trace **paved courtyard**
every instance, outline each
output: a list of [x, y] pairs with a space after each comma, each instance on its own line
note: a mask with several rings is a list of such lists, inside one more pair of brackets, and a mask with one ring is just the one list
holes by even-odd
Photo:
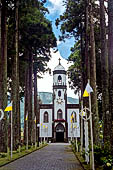
[[55, 144], [51, 144], [45, 147], [44, 148], [34, 152], [33, 153], [28, 155], [13, 162], [1, 168], [0, 169], [1, 170], [82, 170], [82, 168], [76, 157], [75, 157], [68, 144], [60, 143], [53, 143]]

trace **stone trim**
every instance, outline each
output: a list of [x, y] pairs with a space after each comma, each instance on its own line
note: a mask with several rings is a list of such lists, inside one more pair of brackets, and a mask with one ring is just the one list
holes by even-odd
[[54, 122], [66, 122], [66, 120], [62, 119], [55, 119]]
[[66, 71], [64, 70], [55, 70], [54, 72], [53, 70], [53, 75], [56, 74], [66, 74]]
[[76, 108], [74, 109], [79, 109], [79, 104], [67, 104], [67, 109]]
[[53, 104], [40, 104], [39, 107], [39, 109], [52, 109], [53, 108]]
[[67, 86], [65, 85], [53, 85], [53, 89], [67, 89]]

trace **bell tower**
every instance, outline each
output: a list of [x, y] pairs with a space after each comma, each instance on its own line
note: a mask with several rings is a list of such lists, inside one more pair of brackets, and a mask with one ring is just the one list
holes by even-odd
[[[53, 72], [53, 118], [54, 126], [53, 130], [54, 128], [53, 136], [55, 141], [56, 141], [62, 142], [67, 140], [67, 109], [66, 110], [67, 102], [67, 94], [66, 77], [66, 72], [64, 67], [62, 66], [60, 60], [61, 60], [59, 57], [59, 63], [55, 68]], [[60, 140], [61, 138], [61, 141]]]

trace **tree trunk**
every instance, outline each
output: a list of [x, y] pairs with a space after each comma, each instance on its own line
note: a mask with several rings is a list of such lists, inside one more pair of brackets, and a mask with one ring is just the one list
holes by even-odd
[[97, 144], [98, 144], [99, 140], [99, 122], [98, 107], [97, 98], [96, 83], [96, 63], [95, 48], [95, 44], [94, 29], [93, 17], [92, 4], [92, 0], [90, 2], [90, 43], [91, 47], [90, 52], [90, 82], [91, 86], [93, 89], [93, 93], [91, 95], [92, 108], [90, 109], [92, 109], [93, 117], [93, 129], [94, 143]]
[[2, 56], [1, 53], [2, 55], [1, 48], [1, 17], [2, 7], [1, 0], [0, 1], [0, 108], [2, 108]]
[[[25, 80], [26, 78], [25, 83], [25, 112], [24, 121], [25, 119], [25, 118], [28, 112], [28, 140], [30, 145], [32, 142], [32, 137], [33, 123], [32, 108], [32, 83], [33, 67], [32, 60], [32, 56], [31, 52], [27, 50], [26, 55], [27, 58], [28, 56], [28, 67], [26, 69], [26, 74], [25, 78], [26, 76]], [[26, 139], [26, 127], [25, 125], [24, 132], [24, 139]], [[26, 123], [25, 124], [26, 126]]]
[[[1, 105], [1, 108], [4, 110], [6, 108], [7, 104], [7, 5], [5, 0], [3, 2], [2, 0], [2, 5], [1, 22], [1, 65], [2, 63], [1, 67], [2, 71], [1, 69], [1, 75], [2, 76], [0, 81], [1, 84], [0, 87], [1, 85], [1, 103], [0, 101]], [[1, 151], [7, 151], [7, 113], [5, 112], [4, 120], [1, 121], [1, 133], [0, 131], [1, 137], [0, 142], [1, 147]]]
[[[85, 75], [84, 80], [84, 90], [88, 81], [89, 78], [90, 80], [90, 62], [89, 47], [89, 17], [88, 19], [89, 12], [88, 7], [89, 9], [89, 0], [85, 0], [85, 32], [84, 37], [85, 35], [84, 39], [85, 37], [85, 56], [84, 63], [85, 61], [84, 66], [84, 77]], [[83, 101], [84, 105], [84, 106], [89, 107], [89, 102], [88, 98], [83, 98], [84, 102]]]
[[[27, 142], [27, 138], [26, 133], [27, 135], [26, 130], [26, 117], [28, 113], [28, 97], [29, 93], [28, 92], [29, 78], [28, 69], [29, 71], [28, 65], [25, 71], [25, 101], [24, 114], [24, 142], [26, 143]], [[25, 56], [27, 56], [27, 50], [25, 53]]]
[[28, 133], [29, 143], [30, 145], [33, 141], [33, 135], [32, 137], [33, 128], [33, 117], [32, 112], [33, 114], [32, 109], [32, 95], [33, 85], [32, 80], [33, 82], [32, 78], [33, 74], [33, 60], [32, 62], [33, 59], [31, 51], [29, 51], [29, 87], [28, 85], [29, 89], [28, 104], [29, 111], [28, 116]]
[[104, 125], [103, 129], [104, 143], [110, 141], [111, 127], [110, 123], [111, 119], [110, 113], [109, 110], [109, 79], [108, 62], [108, 57], [107, 48], [106, 31], [105, 14], [104, 4], [104, 0], [100, 0], [100, 20], [101, 36], [101, 67], [102, 83], [102, 108], [103, 114], [102, 112], [103, 118], [103, 127]]
[[112, 115], [111, 120], [111, 125], [112, 127], [110, 133], [111, 131], [111, 140], [112, 152], [113, 150], [113, 2], [112, 0], [108, 0], [108, 51], [109, 67], [109, 96], [110, 112], [111, 117]]
[[16, 88], [17, 92], [16, 91], [17, 95], [17, 101], [16, 105], [17, 115], [17, 126], [18, 130], [17, 135], [17, 142], [20, 143], [21, 135], [21, 131], [20, 116], [20, 104], [19, 89], [19, 29], [18, 31], [19, 27], [19, 18], [18, 14], [19, 16], [18, 12], [19, 6], [19, 1], [17, 0], [15, 6], [16, 4], [15, 15], [16, 23], [15, 38], [15, 44], [16, 56], [17, 62], [16, 60], [17, 64], [17, 90]]
[[12, 76], [12, 93], [13, 109], [13, 148], [14, 150], [18, 148], [19, 141], [19, 137], [20, 129], [19, 131], [20, 126], [19, 128], [20, 124], [19, 126], [20, 122], [19, 124], [20, 119], [19, 106], [19, 76], [18, 78], [19, 74], [19, 63], [18, 48], [18, 1], [16, 1], [15, 4], [15, 19], [16, 23], [14, 24], [16, 24], [15, 33], [15, 44], [14, 42], [15, 56], [14, 54], [13, 59], [12, 63], [13, 61]]
[[[34, 73], [34, 114], [36, 117], [36, 122], [39, 123], [38, 118], [39, 120], [38, 110], [38, 106], [37, 108], [38, 103], [37, 96], [38, 95], [37, 88], [37, 71], [35, 68]], [[36, 127], [36, 136], [37, 134], [36, 138], [39, 143], [39, 140], [38, 135], [39, 137], [38, 131], [38, 127]]]
[[88, 10], [89, 4], [89, 0], [86, 0], [85, 15], [85, 64], [86, 68], [85, 66], [86, 70], [85, 68], [86, 72], [86, 83], [85, 83], [86, 85], [89, 78], [90, 80], [90, 65], [89, 50], [89, 30], [88, 32], [89, 28], [89, 23], [88, 14], [89, 14]]
[[[1, 40], [2, 42], [1, 37], [1, 28], [2, 30], [1, 26], [1, 22], [2, 18], [1, 20], [2, 7], [1, 0], [0, 1], [0, 108], [2, 108], [2, 98], [3, 100], [2, 93], [2, 82], [3, 84], [2, 79], [2, 70], [3, 72], [2, 67], [2, 53]], [[2, 135], [3, 131], [2, 133], [2, 127], [3, 121], [0, 121], [0, 146], [4, 147], [1, 145], [3, 145], [2, 142], [2, 137], [3, 133]], [[0, 148], [0, 150], [1, 152], [3, 148]]]

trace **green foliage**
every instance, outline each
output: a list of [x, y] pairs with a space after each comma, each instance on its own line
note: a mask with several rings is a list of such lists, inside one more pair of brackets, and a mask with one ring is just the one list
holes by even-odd
[[[27, 54], [26, 51], [30, 51], [32, 53], [33, 59], [33, 69], [43, 73], [44, 72], [46, 71], [47, 63], [50, 59], [51, 56], [50, 51], [51, 48], [56, 47], [56, 39], [52, 30], [52, 25], [50, 21], [45, 17], [45, 15], [48, 11], [48, 9], [44, 7], [44, 1], [30, 0], [21, 0], [19, 4], [19, 78], [20, 82], [19, 83], [21, 88], [20, 89], [20, 96], [21, 98], [24, 94], [25, 82], [25, 71], [28, 66], [29, 59]], [[10, 78], [12, 74], [12, 68], [13, 58], [15, 55], [15, 3], [11, 3], [11, 2], [12, 1], [8, 2], [8, 11], [7, 15], [8, 19], [8, 66], [8, 76], [10, 80]], [[9, 90], [10, 88], [10, 82], [9, 84]]]
[[84, 147], [81, 154], [81, 155], [84, 159], [85, 161], [85, 155], [86, 153]]
[[94, 145], [94, 156], [96, 164], [103, 166], [104, 169], [108, 168], [108, 169], [112, 167], [113, 163], [113, 156], [110, 149], [109, 148], [109, 143], [105, 143], [107, 144], [103, 144], [105, 145], [102, 147]]
[[42, 9], [33, 6], [29, 6], [29, 5], [25, 8], [21, 7], [20, 25], [19, 27], [20, 31], [21, 39], [20, 38], [20, 43], [22, 48], [32, 49], [33, 51], [33, 53], [38, 53], [38, 55], [46, 55], [46, 56], [50, 54], [50, 48], [55, 47], [56, 45], [56, 39], [52, 31], [52, 27], [51, 22], [47, 19], [45, 17], [42, 11]]
[[[34, 63], [33, 64], [33, 69], [36, 70], [38, 71], [36, 72], [42, 72], [46, 71], [47, 62], [49, 61], [51, 55], [50, 54], [50, 48], [56, 47], [56, 39], [52, 31], [52, 27], [51, 22], [47, 19], [46, 19], [44, 15], [47, 10], [47, 9], [43, 7], [43, 6], [39, 1], [38, 7], [37, 9], [37, 6], [32, 6], [28, 4], [26, 8], [21, 7], [20, 27], [20, 33], [21, 37], [20, 42], [20, 48], [23, 52], [26, 48], [27, 49], [31, 51], [32, 51]], [[24, 61], [26, 57], [27, 56], [23, 53], [24, 54], [20, 57], [22, 58], [23, 56]]]
[[66, 11], [62, 14], [64, 15], [61, 15], [59, 19], [56, 20], [56, 26], [58, 26], [61, 22], [61, 28], [62, 36], [60, 38], [61, 40], [65, 38], [68, 38], [73, 35], [75, 38], [75, 36], [77, 37], [79, 36], [81, 31], [82, 31], [81, 28], [81, 24], [79, 23], [84, 22], [85, 5], [84, 7], [85, 4], [83, 0], [82, 1], [80, 0], [67, 0], [66, 2], [65, 0]]
[[[65, 3], [64, 4], [66, 8], [65, 12], [60, 16], [61, 17], [56, 19], [56, 26], [59, 27], [57, 26], [61, 25], [61, 30], [62, 36], [60, 36], [60, 40], [64, 40], [66, 38], [71, 38], [69, 37], [74, 36], [76, 39], [80, 37], [81, 33], [83, 33], [85, 30], [85, 13], [86, 1], [82, 0], [67, 0], [63, 2]], [[99, 22], [99, 18], [97, 14], [98, 13], [99, 15], [99, 7], [96, 3], [95, 5], [95, 1], [93, 1], [93, 7], [94, 17], [98, 20], [95, 20], [95, 23], [98, 24]]]
[[71, 144], [73, 152], [76, 152], [76, 145], [75, 141], [71, 141]]
[[7, 155], [6, 153], [0, 153], [0, 158], [4, 158], [8, 156]]
[[75, 89], [75, 93], [78, 93], [76, 92], [80, 91], [81, 87], [81, 62], [80, 47], [80, 41], [79, 41], [75, 44], [74, 48], [71, 48], [72, 53], [70, 54], [72, 55], [70, 55], [68, 60], [74, 63], [69, 67], [68, 71], [69, 83], [69, 84], [72, 89]]
[[[109, 143], [106, 143], [103, 147], [95, 145], [94, 146], [94, 154], [95, 166], [98, 167], [99, 167], [105, 170], [109, 170], [109, 169], [111, 170], [113, 165], [113, 156], [110, 149], [109, 148]], [[82, 160], [83, 165], [85, 160], [85, 155], [86, 153], [84, 147], [82, 152], [81, 155], [84, 160], [83, 162]], [[89, 152], [90, 154], [91, 147], [90, 145], [89, 148]], [[74, 148], [74, 142], [72, 145], [73, 146], [72, 148]], [[76, 151], [73, 149], [74, 153]]]
[[[59, 38], [61, 41], [67, 39], [65, 38], [75, 37], [76, 42], [77, 44], [79, 41], [79, 51], [77, 50], [76, 43], [75, 45], [74, 50], [72, 47], [72, 53], [69, 57], [69, 61], [74, 61], [73, 65], [69, 68], [69, 75], [70, 81], [69, 81], [71, 89], [75, 89], [75, 93], [80, 90], [82, 84], [83, 82], [83, 87], [82, 87], [84, 90], [87, 80], [87, 74], [88, 60], [87, 56], [90, 56], [90, 25], [90, 4], [88, 7], [88, 27], [86, 31], [86, 13], [87, 1], [81, 0], [68, 0], [64, 2], [66, 9], [64, 13], [56, 21], [56, 27], [60, 26], [62, 35]], [[100, 20], [99, 15], [100, 17], [99, 9], [99, 5], [93, 1], [92, 3], [93, 15], [95, 19], [93, 20], [94, 22], [95, 42], [96, 42], [95, 46], [96, 58], [96, 69], [97, 77], [96, 81], [97, 87], [97, 95], [99, 107], [99, 115], [101, 120], [102, 118], [102, 104], [101, 100], [100, 95], [102, 92], [101, 72], [101, 68], [100, 45]], [[86, 55], [86, 35], [87, 33], [87, 38], [88, 48], [87, 52], [88, 54]], [[83, 78], [82, 83], [81, 82], [81, 78], [82, 80]], [[80, 55], [81, 52], [81, 57]]]

